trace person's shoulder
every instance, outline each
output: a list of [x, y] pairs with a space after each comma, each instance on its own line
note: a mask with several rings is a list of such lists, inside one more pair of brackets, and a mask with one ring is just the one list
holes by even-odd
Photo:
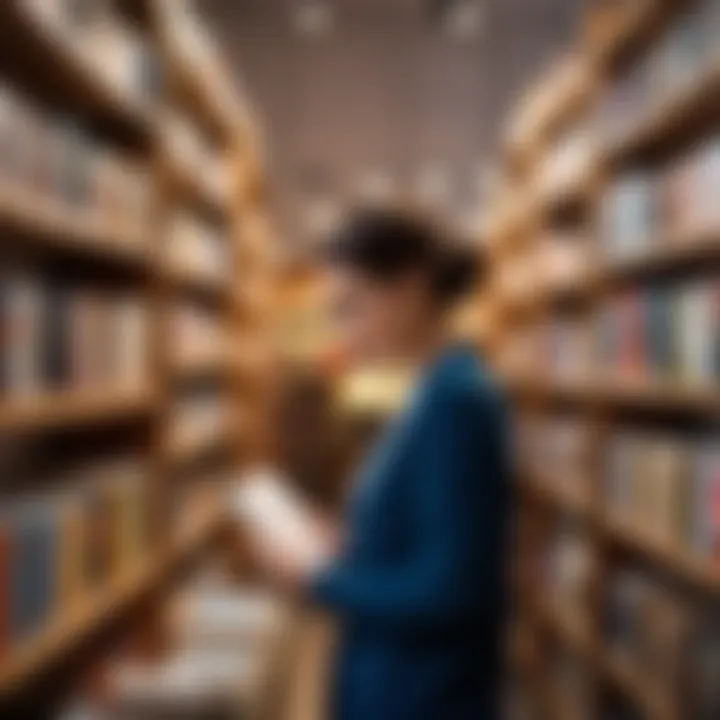
[[504, 411], [506, 402], [504, 393], [491, 372], [472, 350], [464, 348], [455, 352], [439, 369], [431, 381], [428, 396], [428, 405], [432, 407], [463, 412], [482, 413]]

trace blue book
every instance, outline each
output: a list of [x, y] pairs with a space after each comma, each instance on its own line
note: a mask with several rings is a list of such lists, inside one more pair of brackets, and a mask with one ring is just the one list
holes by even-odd
[[44, 501], [37, 501], [24, 506], [13, 524], [10, 581], [10, 632], [14, 644], [23, 641], [42, 629], [54, 606], [55, 577], [57, 569], [58, 525], [56, 516]]

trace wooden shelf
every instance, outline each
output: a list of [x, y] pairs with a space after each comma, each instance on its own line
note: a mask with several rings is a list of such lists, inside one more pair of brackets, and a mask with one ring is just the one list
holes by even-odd
[[657, 411], [712, 415], [720, 411], [720, 386], [707, 387], [665, 383], [616, 383], [600, 384], [596, 391], [597, 401], [603, 404], [618, 406], [622, 405]]
[[169, 268], [165, 273], [166, 279], [177, 291], [209, 301], [215, 304], [219, 303], [228, 307], [232, 301], [232, 294], [229, 287], [218, 279], [197, 272], [189, 269]]
[[611, 284], [619, 281], [640, 279], [671, 271], [680, 271], [696, 266], [717, 265], [720, 261], [720, 228], [715, 227], [673, 235], [667, 238], [658, 240], [656, 249], [629, 259], [610, 264], [600, 273], [603, 282]]
[[41, 248], [115, 265], [127, 269], [146, 271], [151, 269], [151, 259], [143, 237], [119, 228], [116, 223], [99, 216], [94, 216], [67, 207], [53, 199], [41, 198], [13, 187], [0, 185], [0, 227], [21, 234], [32, 244]]
[[20, 433], [44, 431], [93, 423], [104, 423], [151, 415], [156, 409], [155, 397], [152, 392], [145, 391], [123, 392], [112, 389], [105, 391], [95, 391], [42, 393], [22, 399], [7, 399], [0, 402], [0, 432]]
[[622, 137], [609, 143], [605, 149], [604, 154], [611, 166], [618, 166], [627, 161], [687, 140], [696, 136], [703, 127], [711, 129], [716, 121], [720, 112], [720, 63], [716, 62], [708, 69], [680, 88], [640, 117]]
[[165, 162], [169, 176], [175, 189], [187, 203], [196, 206], [212, 216], [221, 218], [223, 221], [227, 220], [228, 208], [226, 200], [208, 184], [198, 172], [193, 172], [181, 166], [179, 162], [168, 157]]
[[[588, 487], [583, 490], [571, 490], [559, 484], [554, 484], [550, 481], [544, 481], [537, 478], [528, 478], [520, 486], [535, 497], [561, 511], [585, 518], [592, 518], [597, 515], [597, 511], [587, 494]], [[527, 477], [527, 473], [521, 473]]]
[[652, 410], [698, 414], [712, 414], [720, 412], [720, 388], [715, 386], [706, 387], [664, 383], [616, 382], [609, 382], [603, 379], [574, 383], [549, 380], [542, 376], [509, 378], [509, 385], [514, 391], [523, 394], [608, 407], [626, 406]]
[[598, 667], [604, 678], [637, 706], [642, 711], [642, 716], [654, 720], [683, 720], [680, 716], [672, 712], [668, 705], [667, 699], [663, 697], [660, 689], [644, 680], [631, 661], [620, 653], [608, 650], [598, 655], [597, 661]]
[[9, 68], [25, 90], [53, 103], [80, 112], [133, 142], [147, 146], [155, 135], [155, 118], [152, 111], [119, 90], [111, 80], [103, 75], [102, 66], [92, 64], [60, 30], [34, 16], [31, 10], [18, 0], [4, 0], [0, 5], [0, 62]]
[[166, 456], [170, 464], [174, 466], [188, 465], [230, 445], [232, 435], [228, 428], [221, 432], [210, 434], [204, 434], [189, 440], [176, 441], [170, 438], [166, 447]]
[[50, 668], [61, 663], [74, 648], [96, 636], [126, 613], [154, 589], [160, 587], [172, 575], [174, 570], [205, 544], [223, 524], [224, 516], [218, 506], [211, 512], [206, 511], [199, 518], [193, 531], [179, 537], [170, 549], [135, 572], [129, 574], [115, 582], [110, 587], [90, 598], [71, 614], [50, 625], [46, 631], [12, 654], [8, 660], [0, 664], [0, 699], [19, 692], [25, 686]]
[[207, 377], [220, 376], [228, 372], [231, 368], [231, 364], [227, 355], [223, 353], [219, 353], [189, 360], [184, 360], [175, 364], [173, 371], [174, 377], [180, 381], [190, 381]]
[[635, 527], [631, 527], [612, 520], [603, 520], [602, 525], [605, 532], [613, 542], [634, 553], [645, 558], [671, 572], [674, 576], [690, 585], [720, 597], [720, 566], [714, 566], [708, 561], [692, 556], [691, 551], [676, 548], [666, 542], [649, 537]]

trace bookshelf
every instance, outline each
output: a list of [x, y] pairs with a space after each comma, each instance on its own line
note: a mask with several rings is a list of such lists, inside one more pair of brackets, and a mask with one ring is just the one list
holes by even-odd
[[[720, 22], [717, 3], [649, 0], [636, 3], [599, 4], [569, 57], [576, 59], [574, 87], [558, 90], [558, 66], [542, 77], [520, 104], [503, 147], [501, 177], [484, 235], [493, 265], [490, 287], [482, 301], [488, 318], [482, 340], [514, 399], [518, 417], [518, 467], [513, 644], [516, 684], [538, 718], [632, 718], [678, 720], [715, 717], [720, 710], [713, 653], [720, 647], [717, 607], [720, 596], [720, 457], [717, 450], [720, 413], [720, 368], [716, 352], [720, 338], [720, 225], [702, 190], [716, 171], [715, 145], [720, 96], [717, 44]], [[565, 156], [580, 132], [587, 138], [570, 163]]]
[[[0, 4], [0, 166], [1, 292], [0, 477], [23, 471], [17, 484], [3, 482], [0, 538], [0, 714], [25, 711], [71, 690], [80, 667], [101, 660], [106, 631], [141, 624], [163, 641], [147, 603], [159, 603], [180, 570], [220, 535], [226, 521], [221, 488], [248, 453], [244, 419], [254, 410], [247, 389], [258, 369], [243, 363], [245, 347], [260, 340], [262, 302], [247, 305], [240, 289], [248, 277], [271, 276], [273, 235], [265, 200], [261, 138], [246, 99], [235, 93], [230, 76], [191, 4], [148, 0], [107, 0], [83, 5], [39, 0], [11, 0]], [[40, 515], [59, 555], [42, 554], [42, 589], [20, 599], [19, 535]], [[13, 625], [19, 605], [34, 605], [21, 631]], [[90, 553], [96, 577], [86, 582], [85, 566]], [[66, 565], [72, 568], [72, 593], [67, 589]]]

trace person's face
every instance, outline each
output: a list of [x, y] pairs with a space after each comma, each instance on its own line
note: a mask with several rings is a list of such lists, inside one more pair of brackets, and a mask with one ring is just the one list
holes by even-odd
[[327, 269], [326, 285], [332, 321], [345, 350], [355, 362], [363, 363], [406, 359], [412, 352], [413, 346], [426, 330], [432, 316], [430, 300], [426, 282], [420, 273], [409, 273], [402, 277], [391, 281], [378, 280], [350, 267], [336, 266]]

